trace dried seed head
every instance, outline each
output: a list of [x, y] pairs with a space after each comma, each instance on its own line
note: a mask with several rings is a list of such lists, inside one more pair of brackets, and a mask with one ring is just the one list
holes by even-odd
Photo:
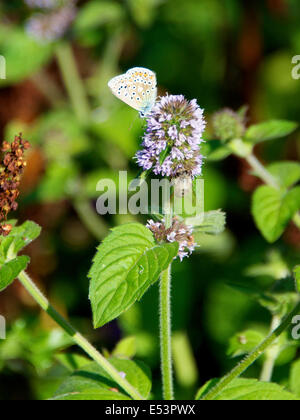
[[[19, 187], [21, 175], [26, 164], [24, 157], [24, 151], [30, 147], [29, 141], [23, 140], [21, 133], [18, 137], [17, 135], [11, 144], [5, 141], [2, 144], [1, 150], [4, 154], [0, 167], [0, 222], [7, 220], [8, 213], [17, 209], [18, 205], [16, 201], [19, 195]], [[0, 235], [7, 236], [13, 227], [9, 224], [0, 224]]]

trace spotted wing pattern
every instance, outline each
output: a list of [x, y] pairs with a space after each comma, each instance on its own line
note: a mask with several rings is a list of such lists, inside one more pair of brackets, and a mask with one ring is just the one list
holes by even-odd
[[137, 67], [129, 70], [124, 74], [111, 79], [108, 85], [114, 95], [127, 104], [138, 111], [142, 114], [146, 114], [151, 111], [152, 107], [154, 106], [157, 95], [157, 82], [155, 73], [145, 68]]

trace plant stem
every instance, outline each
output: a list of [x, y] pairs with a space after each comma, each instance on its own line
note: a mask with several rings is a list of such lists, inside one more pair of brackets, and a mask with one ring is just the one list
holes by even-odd
[[262, 164], [256, 157], [255, 155], [251, 154], [246, 159], [249, 164], [255, 172], [256, 175], [264, 181], [267, 185], [271, 186], [276, 189], [279, 189], [280, 187], [277, 182], [275, 178], [272, 175]]
[[[160, 336], [161, 358], [162, 381], [163, 387], [163, 396], [165, 400], [174, 400], [172, 361], [171, 330], [171, 263], [168, 268], [162, 273], [160, 283]], [[170, 209], [167, 209], [165, 216], [165, 225], [168, 229], [172, 224], [172, 214]]]
[[268, 347], [274, 343], [277, 339], [289, 326], [294, 316], [299, 314], [300, 310], [300, 301], [298, 303], [292, 312], [286, 316], [279, 326], [251, 353], [240, 363], [227, 375], [220, 380], [218, 384], [203, 397], [202, 396], [201, 400], [212, 400], [216, 398], [233, 380], [237, 378], [250, 366], [265, 352]]
[[74, 111], [78, 118], [82, 123], [86, 123], [89, 119], [90, 115], [90, 109], [84, 86], [79, 74], [76, 63], [71, 46], [67, 43], [62, 43], [57, 47], [56, 54], [58, 63], [64, 83], [72, 104]]
[[90, 203], [88, 199], [80, 197], [74, 197], [73, 200], [73, 204], [76, 211], [79, 217], [82, 222], [90, 232], [94, 236], [101, 241], [107, 234], [109, 230], [108, 227], [101, 217], [95, 213], [95, 212], [92, 208]]
[[45, 296], [41, 292], [34, 283], [26, 272], [24, 270], [19, 274], [18, 279], [33, 298], [46, 313], [70, 336], [71, 336], [75, 343], [81, 347], [92, 359], [106, 371], [115, 382], [135, 400], [142, 400], [143, 398], [137, 390], [125, 379], [121, 377], [119, 373], [89, 342], [53, 308]]
[[[261, 373], [260, 380], [266, 382], [270, 382], [272, 379], [273, 372], [275, 363], [279, 353], [280, 349], [276, 340], [274, 344], [266, 351], [266, 359], [263, 365], [262, 371]], [[272, 333], [279, 326], [281, 320], [279, 316], [275, 315], [274, 315], [272, 319], [271, 327], [270, 329]]]
[[171, 263], [166, 271], [164, 271], [161, 276], [160, 287], [160, 316], [161, 360], [162, 377], [163, 387], [163, 396], [165, 400], [173, 400], [174, 398], [173, 384], [172, 363], [171, 334], [171, 311], [170, 307], [171, 301], [170, 293], [171, 285]]

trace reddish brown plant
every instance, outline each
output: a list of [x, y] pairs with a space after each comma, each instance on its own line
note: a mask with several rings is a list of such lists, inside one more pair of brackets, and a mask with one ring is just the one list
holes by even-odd
[[30, 147], [29, 142], [23, 139], [21, 134], [15, 137], [14, 141], [11, 143], [3, 141], [1, 149], [3, 156], [0, 166], [0, 235], [7, 236], [10, 232], [12, 228], [12, 225], [6, 222], [9, 212], [17, 209], [18, 205], [16, 201], [19, 195], [19, 186], [22, 173], [26, 165], [26, 161], [24, 158], [24, 151]]

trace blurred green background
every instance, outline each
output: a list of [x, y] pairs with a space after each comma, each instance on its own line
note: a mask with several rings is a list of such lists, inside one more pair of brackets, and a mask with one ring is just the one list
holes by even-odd
[[[158, 326], [158, 289], [154, 285], [144, 298], [118, 320], [96, 331], [92, 330], [87, 275], [95, 249], [110, 227], [132, 220], [133, 216], [98, 217], [95, 210], [97, 180], [106, 177], [116, 178], [119, 170], [128, 170], [133, 177], [138, 170], [132, 157], [139, 148], [144, 124], [131, 109], [114, 98], [107, 87], [109, 78], [134, 66], [148, 67], [157, 73], [160, 93], [184, 94], [188, 99], [197, 98], [209, 121], [206, 138], [212, 138], [210, 120], [212, 113], [225, 106], [235, 109], [249, 104], [248, 123], [274, 118], [300, 121], [300, 81], [292, 78], [292, 57], [300, 53], [300, 4], [298, 0], [139, 0], [79, 1], [77, 17], [64, 39], [51, 43], [40, 42], [29, 37], [24, 28], [32, 12], [21, 0], [9, 0], [0, 4], [0, 54], [7, 59], [7, 80], [0, 80], [0, 127], [2, 139], [11, 140], [20, 130], [32, 145], [23, 179], [19, 209], [13, 218], [34, 220], [43, 227], [43, 234], [26, 250], [31, 259], [30, 274], [59, 310], [69, 318], [100, 349], [110, 353], [122, 337], [136, 337], [130, 341], [131, 352], [151, 366], [154, 380], [153, 396], [160, 398]], [[227, 213], [227, 231], [218, 237], [209, 237], [196, 254], [182, 263], [175, 262], [172, 289], [175, 368], [178, 397], [184, 398], [208, 379], [222, 375], [238, 361], [227, 354], [230, 339], [235, 334], [252, 326], [267, 334], [271, 314], [254, 300], [229, 285], [234, 282], [268, 286], [299, 261], [300, 233], [291, 223], [281, 240], [270, 246], [256, 229], [250, 213], [251, 194], [259, 183], [242, 159], [231, 157], [218, 162], [206, 162], [204, 169], [206, 211], [221, 208]], [[0, 342], [0, 399], [48, 399], [69, 370], [57, 360], [57, 352], [70, 346], [69, 340], [42, 314], [17, 282], [0, 295], [0, 314], [6, 317], [8, 323], [7, 340]], [[266, 163], [281, 160], [300, 160], [300, 131], [286, 139], [267, 142], [254, 151]], [[71, 76], [76, 64], [89, 99], [90, 111], [82, 101], [82, 113], [75, 113], [69, 100], [62, 69], [69, 69], [69, 80], [75, 90], [81, 88]], [[284, 384], [298, 348], [294, 344], [279, 360], [274, 379]], [[258, 362], [247, 372], [247, 376], [257, 376], [262, 362]], [[246, 269], [259, 265], [254, 276]], [[85, 119], [86, 112], [91, 112], [91, 118]], [[76, 61], [69, 55], [71, 47]]]

